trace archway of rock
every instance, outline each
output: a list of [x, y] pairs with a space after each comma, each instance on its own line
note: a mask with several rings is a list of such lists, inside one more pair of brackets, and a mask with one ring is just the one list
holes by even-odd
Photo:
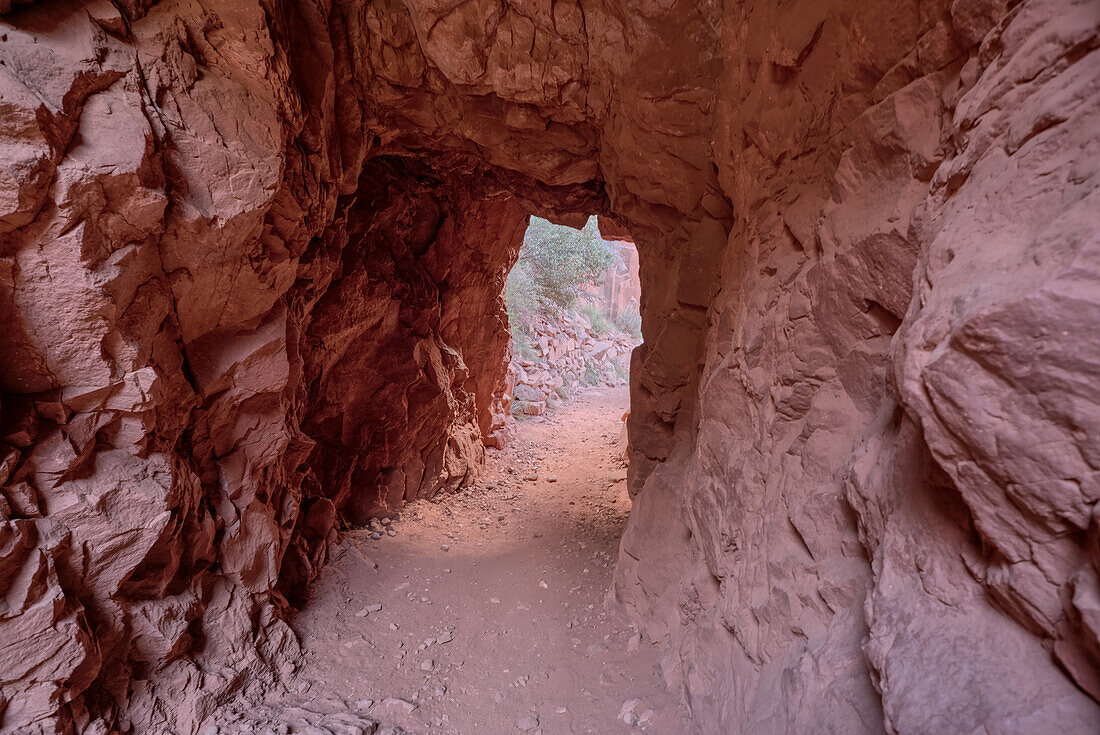
[[370, 516], [378, 506], [456, 486], [477, 462], [492, 390], [502, 330], [487, 318], [528, 212], [555, 219], [596, 214], [630, 233], [640, 250], [645, 342], [631, 364], [632, 509], [615, 572], [614, 593], [635, 622], [670, 651], [665, 672], [703, 732], [1095, 731], [1100, 697], [1097, 558], [1095, 273], [1098, 31], [1094, 3], [1077, 0], [580, 1], [124, 0], [117, 2], [0, 2], [0, 585], [0, 732], [191, 732], [245, 685], [275, 688], [301, 653], [285, 618], [335, 550], [341, 524]]
[[[283, 685], [293, 689], [260, 706], [254, 691], [246, 711], [216, 718], [223, 730], [256, 728], [282, 711], [294, 727], [325, 720], [326, 710], [312, 702], [330, 696], [355, 706], [343, 715], [416, 729], [434, 725], [446, 732], [507, 731], [522, 723], [599, 732], [632, 722], [663, 731], [681, 731], [688, 727], [657, 676], [656, 652], [605, 610], [613, 560], [629, 506], [619, 417], [629, 405], [625, 388], [587, 393], [538, 427], [504, 425], [509, 330], [502, 296], [504, 278], [515, 262], [528, 217], [519, 204], [483, 174], [438, 175], [417, 158], [381, 157], [366, 163], [360, 185], [340, 222], [347, 239], [339, 266], [304, 327], [304, 380], [310, 387], [301, 428], [317, 443], [308, 460], [321, 492], [305, 506], [333, 504], [345, 521], [342, 544], [327, 549], [332, 562], [313, 586], [305, 584], [311, 571], [285, 566], [280, 587], [302, 611], [293, 622], [308, 663]], [[504, 428], [514, 440], [486, 464], [483, 444], [495, 443]], [[309, 701], [296, 693], [309, 686]]]
[[[606, 426], [591, 435], [592, 465], [557, 469], [560, 507], [529, 506], [499, 473], [491, 494], [507, 504], [483, 512], [518, 514], [506, 533], [478, 539], [489, 546], [463, 555], [459, 539], [449, 539], [468, 495], [452, 496], [459, 489], [483, 490], [484, 444], [492, 433], [505, 373], [508, 332], [502, 299], [504, 281], [517, 256], [531, 205], [524, 206], [491, 168], [440, 163], [429, 156], [385, 155], [366, 160], [356, 189], [338, 201], [336, 215], [319, 242], [332, 244], [307, 255], [310, 271], [324, 276], [300, 280], [288, 296], [290, 316], [300, 331], [299, 427], [311, 447], [298, 469], [307, 480], [293, 546], [282, 563], [277, 589], [304, 612], [295, 625], [312, 667], [283, 679], [284, 692], [265, 704], [257, 701], [262, 684], [249, 691], [250, 710], [214, 717], [223, 729], [261, 727], [263, 719], [284, 717], [300, 725], [332, 714], [296, 696], [297, 687], [313, 681], [310, 698], [338, 695], [347, 702], [375, 701], [344, 716], [426, 726], [449, 715], [450, 727], [508, 727], [539, 709], [547, 721], [569, 705], [569, 714], [555, 719], [585, 723], [611, 725], [636, 682], [632, 665], [647, 673], [640, 685], [654, 706], [655, 652], [643, 651], [602, 617], [611, 564], [628, 504], [624, 484], [593, 487], [599, 476], [572, 478], [607, 461]], [[395, 516], [408, 502], [441, 497], [454, 527], [435, 535], [402, 519], [398, 543], [366, 545], [355, 530], [369, 519]], [[493, 661], [516, 661], [483, 678], [462, 674], [491, 666], [462, 644], [508, 634], [515, 650], [492, 648]], [[429, 639], [432, 630], [456, 636], [448, 647], [421, 655], [410, 636]], [[512, 680], [544, 673], [551, 683], [533, 682], [508, 708], [490, 700], [515, 692]], [[544, 586], [531, 588], [537, 597], [516, 596], [508, 588], [537, 571]], [[585, 702], [579, 693], [605, 677], [618, 677], [617, 686]], [[533, 439], [522, 437], [510, 467], [527, 469]], [[673, 704], [651, 716], [639, 702], [636, 717], [664, 723], [679, 716]], [[317, 588], [310, 585], [324, 557], [338, 557]], [[480, 630], [498, 608], [520, 618]], [[594, 207], [566, 213], [565, 220], [581, 224]], [[553, 656], [580, 646], [580, 665]], [[347, 533], [344, 546], [334, 546], [333, 519]], [[456, 689], [446, 698], [433, 696], [438, 687]], [[432, 682], [420, 687], [409, 682], [409, 674]], [[609, 640], [617, 633], [619, 650], [608, 653]], [[537, 661], [523, 661], [522, 653], [540, 651]], [[440, 554], [440, 544], [454, 546], [453, 553]], [[417, 713], [402, 712], [415, 701]], [[601, 503], [615, 512], [605, 517]]]
[[[317, 443], [308, 462], [324, 493], [352, 524], [398, 510], [405, 502], [453, 490], [478, 474], [484, 450], [501, 421], [509, 333], [502, 286], [517, 257], [527, 223], [527, 212], [492, 176], [473, 171], [440, 176], [417, 158], [379, 157], [366, 163], [358, 190], [344, 202], [347, 209], [334, 228], [347, 243], [319, 301], [303, 296], [311, 311], [303, 323], [303, 378], [308, 387], [301, 429]], [[300, 578], [290, 577], [288, 593]]]

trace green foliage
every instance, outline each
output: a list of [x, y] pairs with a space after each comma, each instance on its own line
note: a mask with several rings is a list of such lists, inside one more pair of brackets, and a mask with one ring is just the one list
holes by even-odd
[[582, 309], [590, 324], [597, 334], [603, 335], [612, 331], [615, 327], [606, 316], [595, 305], [589, 304], [585, 304]]
[[509, 275], [506, 283], [505, 294], [506, 305], [513, 336], [528, 331], [531, 326], [531, 319], [539, 305], [539, 297], [532, 274], [532, 267], [530, 263], [520, 260], [515, 266]]
[[531, 405], [530, 402], [518, 399], [513, 399], [511, 405], [511, 412], [514, 418], [518, 419], [526, 417], [525, 410], [526, 406]]
[[520, 321], [537, 307], [546, 310], [554, 307], [563, 308], [571, 306], [575, 301], [581, 285], [588, 283], [594, 284], [613, 259], [612, 251], [599, 235], [596, 217], [592, 217], [582, 230], [555, 225], [543, 219], [531, 217], [517, 264], [509, 276], [506, 293], [510, 316]]
[[641, 318], [637, 304], [633, 304], [622, 312], [616, 320], [615, 324], [623, 332], [631, 335], [636, 339], [641, 339]]
[[539, 356], [532, 346], [528, 335], [524, 332], [519, 320], [515, 320], [511, 322], [511, 329], [514, 348], [521, 358], [530, 362], [537, 362]]
[[595, 386], [599, 385], [601, 381], [599, 373], [596, 368], [595, 364], [591, 360], [586, 358], [584, 362], [584, 373], [581, 379], [582, 383], [589, 386]]
[[626, 370], [621, 365], [618, 360], [612, 360], [611, 363], [617, 378], [624, 381], [628, 380], [628, 375]]

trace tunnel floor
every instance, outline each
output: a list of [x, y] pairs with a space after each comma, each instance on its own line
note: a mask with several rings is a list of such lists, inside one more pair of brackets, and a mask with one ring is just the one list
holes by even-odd
[[526, 733], [687, 733], [686, 714], [660, 680], [657, 649], [641, 640], [607, 602], [617, 546], [630, 506], [618, 441], [629, 398], [625, 389], [601, 389], [583, 393], [542, 422], [520, 422], [517, 440], [503, 452], [490, 452], [486, 474], [473, 486], [456, 494], [410, 505], [381, 539], [372, 539], [369, 528], [347, 534], [319, 581], [310, 602], [293, 623], [307, 655], [291, 689], [312, 700], [340, 702], [397, 733]]

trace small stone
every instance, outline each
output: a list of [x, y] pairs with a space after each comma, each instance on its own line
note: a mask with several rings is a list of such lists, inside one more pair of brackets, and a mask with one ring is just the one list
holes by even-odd
[[557, 476], [553, 475], [551, 475], [547, 477], [547, 481], [550, 483], [556, 483], [558, 480]]
[[548, 586], [546, 582], [540, 579], [539, 583], [539, 587], [543, 589], [548, 589]]
[[363, 618], [374, 612], [378, 612], [382, 609], [382, 605], [378, 603], [374, 603], [366, 606], [356, 613], [356, 617]]
[[358, 559], [373, 569], [377, 569], [377, 563], [365, 556], [362, 551], [357, 548], [352, 548], [353, 557]]
[[634, 698], [624, 702], [621, 708], [618, 718], [628, 725], [635, 726], [648, 724], [653, 715], [653, 711], [647, 708], [644, 702], [640, 699]]
[[539, 727], [539, 721], [536, 715], [531, 715], [516, 721], [516, 727], [523, 732], [531, 732]]
[[501, 600], [500, 599], [495, 597], [491, 597], [489, 601], [493, 604], [500, 604]]
[[387, 709], [394, 709], [408, 714], [414, 711], [418, 707], [415, 703], [396, 697], [389, 697], [382, 701], [383, 707]]
[[421, 663], [420, 668], [422, 671], [431, 672], [434, 668], [434, 660], [430, 659], [426, 659]]
[[440, 548], [441, 548], [441, 550], [445, 552], [449, 551], [450, 547], [450, 546], [446, 544], [442, 544]]
[[387, 535], [392, 537], [398, 535], [396, 530], [393, 526], [389, 526], [385, 528], [386, 535]]

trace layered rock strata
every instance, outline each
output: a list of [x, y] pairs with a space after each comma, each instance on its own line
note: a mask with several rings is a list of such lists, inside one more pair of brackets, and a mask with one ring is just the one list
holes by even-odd
[[1100, 9], [1090, 0], [803, 1], [769, 4], [711, 0], [327, 1], [0, 2], [0, 485], [0, 732], [193, 732], [226, 695], [292, 675], [296, 644], [282, 614], [303, 596], [340, 525], [457, 485], [478, 470], [482, 442], [500, 416], [507, 336], [499, 296], [529, 212], [576, 224], [595, 213], [639, 247], [644, 344], [633, 353], [630, 484], [636, 500], [620, 558], [615, 592], [651, 639], [668, 646], [666, 678], [683, 691], [701, 732], [1094, 732], [1100, 716], [1100, 515], [1098, 511], [1099, 241]]

